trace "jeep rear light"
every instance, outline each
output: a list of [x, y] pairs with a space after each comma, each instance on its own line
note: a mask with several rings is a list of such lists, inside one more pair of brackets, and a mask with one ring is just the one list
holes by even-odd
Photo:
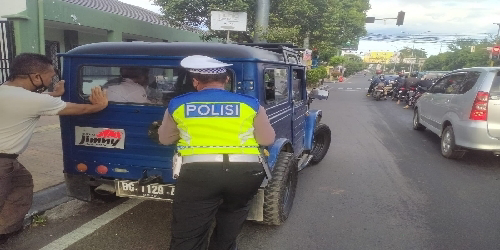
[[96, 172], [102, 175], [103, 175], [107, 174], [108, 170], [108, 168], [107, 167], [103, 165], [99, 165], [96, 170]]
[[87, 165], [83, 163], [81, 163], [76, 166], [77, 171], [81, 172], [82, 173], [86, 172], [88, 169]]
[[480, 91], [477, 94], [473, 104], [472, 109], [470, 115], [470, 120], [485, 121], [487, 120], [488, 111], [488, 107], [489, 93]]

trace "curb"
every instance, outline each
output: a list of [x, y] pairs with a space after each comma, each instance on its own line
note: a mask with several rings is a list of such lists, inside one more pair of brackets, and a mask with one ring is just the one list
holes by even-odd
[[28, 213], [25, 217], [24, 222], [24, 226], [29, 226], [32, 222], [34, 216], [43, 214], [44, 212], [62, 204], [72, 200], [72, 198], [68, 197], [66, 191], [66, 186], [64, 182], [55, 186], [36, 192], [33, 197], [33, 202], [31, 208]]

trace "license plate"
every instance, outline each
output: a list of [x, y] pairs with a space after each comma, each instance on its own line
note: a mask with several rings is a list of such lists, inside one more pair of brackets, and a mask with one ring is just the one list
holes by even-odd
[[120, 197], [131, 197], [151, 199], [164, 200], [173, 200], [175, 189], [175, 185], [163, 184], [151, 184], [142, 186], [136, 181], [132, 181], [116, 180], [115, 183], [116, 195]]

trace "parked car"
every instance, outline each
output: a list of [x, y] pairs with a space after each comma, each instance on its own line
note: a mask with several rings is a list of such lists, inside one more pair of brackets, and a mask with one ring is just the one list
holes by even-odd
[[441, 154], [447, 158], [461, 158], [468, 149], [490, 151], [496, 155], [500, 155], [500, 68], [484, 67], [455, 70], [439, 79], [417, 102], [414, 113], [413, 126], [414, 130], [423, 130], [428, 129], [441, 137]]

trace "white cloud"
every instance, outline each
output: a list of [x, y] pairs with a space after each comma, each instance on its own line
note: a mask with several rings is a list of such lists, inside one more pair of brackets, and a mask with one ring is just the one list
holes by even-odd
[[[383, 21], [378, 21], [374, 24], [367, 24], [366, 28], [369, 33], [376, 33], [392, 35], [401, 34], [402, 31], [408, 34], [417, 34], [428, 31], [433, 35], [437, 36], [446, 35], [451, 36], [466, 35], [478, 38], [485, 37], [484, 33], [496, 34], [498, 27], [491, 23], [500, 22], [500, 8], [498, 8], [498, 0], [477, 0], [473, 1], [465, 0], [420, 0], [416, 1], [400, 0], [370, 0], [372, 8], [368, 13], [368, 16], [374, 16], [377, 18], [389, 18], [397, 16], [397, 12], [402, 11], [406, 11], [404, 26], [395, 26], [396, 20], [387, 20], [385, 26]], [[382, 42], [362, 41], [360, 44], [360, 50], [364, 51], [371, 50], [387, 50], [387, 42]], [[425, 47], [430, 54], [438, 54], [441, 44], [417, 44], [416, 46]], [[405, 46], [412, 47], [414, 43], [404, 43]]]

